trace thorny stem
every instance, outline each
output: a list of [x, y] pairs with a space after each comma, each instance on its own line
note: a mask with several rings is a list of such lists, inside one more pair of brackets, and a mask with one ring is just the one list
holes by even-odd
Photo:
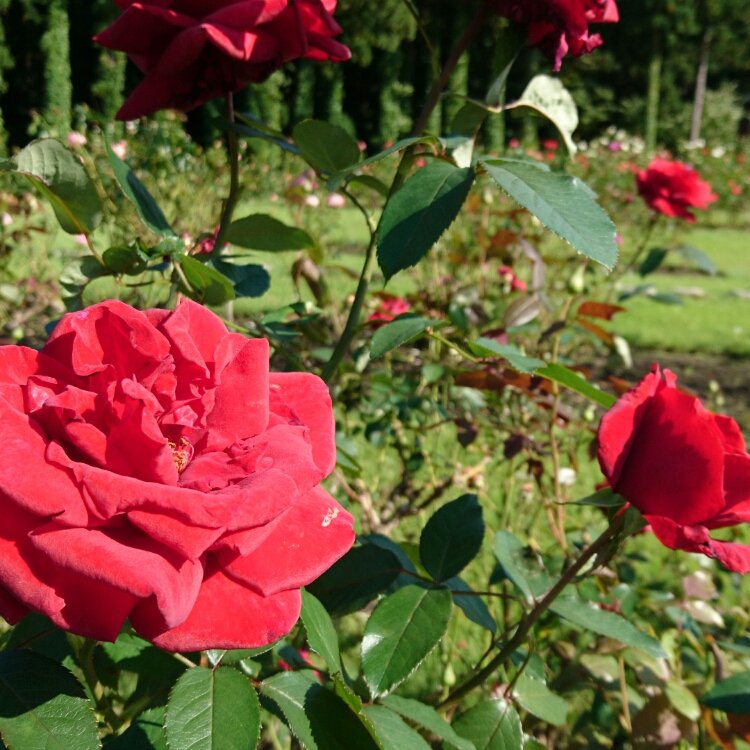
[[[556, 434], [557, 417], [561, 399], [559, 385], [553, 381], [552, 386], [554, 397], [550, 414], [549, 437], [553, 468], [553, 480], [555, 500], [558, 504], [557, 513], [557, 518], [550, 517], [551, 528], [563, 551], [567, 553], [567, 542], [564, 531], [564, 520], [565, 506], [562, 502], [562, 495], [560, 481], [560, 472], [561, 464], [559, 447]], [[575, 299], [575, 295], [571, 295], [566, 299], [561, 312], [560, 321], [565, 325]], [[553, 343], [551, 361], [554, 363], [558, 361], [562, 328], [555, 336]], [[550, 516], [551, 511], [547, 509]]]
[[223, 206], [212, 254], [218, 254], [222, 247], [240, 195], [239, 178], [239, 164], [240, 158], [237, 134], [234, 128], [235, 120], [234, 101], [233, 94], [229, 93], [226, 98], [227, 110], [227, 118], [229, 122], [229, 127], [227, 131], [227, 148], [230, 171], [230, 189]]
[[440, 709], [454, 704], [473, 689], [481, 685], [501, 666], [506, 663], [511, 656], [525, 641], [532, 628], [560, 594], [573, 580], [589, 561], [597, 555], [622, 530], [625, 520], [624, 509], [621, 509], [604, 532], [582, 552], [578, 559], [567, 569], [556, 583], [521, 621], [514, 634], [487, 665], [470, 677], [449, 694], [439, 705]]
[[659, 222], [660, 216], [654, 213], [650, 216], [650, 221], [636, 250], [626, 264], [620, 267], [619, 271], [613, 275], [606, 301], [610, 302], [614, 294], [617, 282], [636, 267], [648, 245], [654, 230]]
[[424, 106], [412, 129], [412, 135], [421, 135], [425, 128], [433, 111], [437, 105], [444, 90], [461, 57], [481, 28], [490, 13], [489, 1], [485, 0], [479, 8], [462, 35], [455, 44], [438, 77], [434, 82], [429, 92]]
[[376, 234], [372, 231], [363, 266], [359, 279], [353, 302], [342, 334], [329, 360], [322, 371], [322, 377], [327, 383], [332, 379], [340, 363], [346, 354], [353, 339], [359, 322], [361, 312], [366, 296], [372, 272], [372, 265], [375, 254], [376, 240]]
[[105, 697], [103, 686], [99, 679], [94, 666], [94, 652], [98, 644], [97, 640], [86, 638], [77, 653], [78, 662], [84, 677], [93, 697], [97, 710], [103, 715], [109, 726], [114, 732], [122, 722], [122, 719], [114, 712]]
[[[355, 295], [343, 332], [330, 359], [323, 368], [322, 377], [326, 382], [330, 382], [347, 352], [355, 335], [371, 278], [378, 231], [380, 223], [373, 230], [370, 217], [354, 199], [351, 194], [345, 193], [365, 214], [371, 235]], [[443, 91], [460, 58], [479, 31], [490, 12], [489, 0], [485, 0], [456, 43], [437, 78], [433, 84], [421, 112], [414, 124], [412, 133], [418, 135], [422, 133], [440, 99]], [[413, 149], [405, 149], [396, 172], [386, 203], [404, 181], [406, 169], [413, 155]]]

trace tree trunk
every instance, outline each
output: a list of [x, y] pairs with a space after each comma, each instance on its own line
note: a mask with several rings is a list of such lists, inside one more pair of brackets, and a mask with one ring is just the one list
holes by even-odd
[[699, 61], [696, 77], [694, 98], [689, 139], [692, 143], [700, 138], [701, 124], [706, 92], [710, 53], [713, 34], [711, 28], [706, 28], [703, 33], [701, 43]]

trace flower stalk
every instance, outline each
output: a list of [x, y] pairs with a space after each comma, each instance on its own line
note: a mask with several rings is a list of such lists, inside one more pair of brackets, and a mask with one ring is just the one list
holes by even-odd
[[556, 583], [521, 621], [513, 635], [487, 665], [471, 676], [455, 689], [439, 704], [439, 708], [446, 708], [453, 705], [474, 689], [483, 684], [497, 669], [505, 664], [516, 650], [524, 644], [533, 627], [567, 586], [573, 581], [589, 561], [593, 559], [606, 548], [610, 541], [617, 537], [624, 527], [625, 521], [625, 508], [621, 508], [603, 533], [584, 550], [575, 562], [567, 569]]

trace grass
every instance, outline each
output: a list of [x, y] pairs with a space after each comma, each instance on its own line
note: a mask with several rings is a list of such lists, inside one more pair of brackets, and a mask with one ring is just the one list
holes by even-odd
[[675, 254], [662, 269], [642, 280], [637, 274], [628, 274], [623, 281], [624, 285], [652, 284], [661, 293], [673, 293], [688, 288], [701, 289], [705, 295], [699, 298], [683, 298], [683, 304], [663, 304], [645, 297], [633, 297], [622, 303], [628, 311], [615, 316], [613, 329], [635, 348], [656, 349], [689, 353], [700, 352], [736, 356], [750, 356], [750, 299], [738, 295], [747, 294], [750, 298], [750, 236], [740, 231], [725, 229], [694, 229], [684, 235], [684, 243], [702, 250], [715, 263], [718, 273], [713, 277], [685, 268], [680, 257]]

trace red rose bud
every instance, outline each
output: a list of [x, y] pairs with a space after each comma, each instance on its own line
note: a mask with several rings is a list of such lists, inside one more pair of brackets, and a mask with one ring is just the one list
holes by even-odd
[[641, 512], [656, 536], [666, 547], [700, 553], [717, 559], [730, 570], [742, 573], [750, 572], [750, 547], [734, 542], [713, 539], [708, 531], [750, 522], [750, 459], [739, 427], [733, 419], [708, 411], [698, 399], [676, 389], [676, 375], [655, 365], [653, 371], [621, 398], [603, 417], [598, 434], [600, 466], [612, 488]]
[[167, 651], [257, 647], [273, 642], [293, 628], [301, 610], [300, 588], [316, 578], [349, 549], [354, 540], [353, 519], [320, 485], [335, 464], [334, 422], [328, 388], [311, 373], [268, 373], [268, 341], [230, 333], [216, 315], [195, 303], [184, 300], [175, 311], [134, 309], [119, 301], [108, 301], [63, 317], [41, 352], [19, 346], [0, 347], [0, 419], [3, 450], [0, 477], [0, 615], [13, 624], [30, 611], [41, 612], [62, 628], [96, 640], [115, 640], [126, 619], [143, 636]]
[[211, 99], [241, 90], [248, 84], [262, 81], [289, 61], [298, 58], [340, 61], [349, 60], [350, 50], [334, 39], [342, 30], [332, 17], [337, 0], [191, 0], [114, 0], [124, 12], [114, 23], [93, 39], [106, 47], [125, 52], [145, 76], [116, 114], [119, 120], [134, 119], [165, 108], [188, 111]]
[[691, 167], [681, 162], [659, 158], [655, 158], [646, 169], [637, 172], [636, 179], [638, 190], [641, 196], [651, 209], [666, 216], [683, 218], [689, 222], [695, 222], [695, 216], [689, 209], [693, 208], [704, 209], [718, 198], [712, 192], [710, 184], [700, 178], [699, 174]]
[[393, 321], [396, 317], [409, 311], [411, 307], [408, 301], [399, 297], [387, 297], [382, 297], [377, 308], [367, 319], [370, 323], [384, 324]]
[[536, 47], [553, 60], [553, 70], [559, 71], [564, 57], [568, 54], [577, 57], [590, 52], [602, 44], [602, 38], [598, 33], [591, 34], [588, 27], [589, 23], [611, 23], [619, 21], [619, 14], [615, 0], [493, 0], [493, 6], [498, 14], [507, 18], [527, 29], [529, 43]]

